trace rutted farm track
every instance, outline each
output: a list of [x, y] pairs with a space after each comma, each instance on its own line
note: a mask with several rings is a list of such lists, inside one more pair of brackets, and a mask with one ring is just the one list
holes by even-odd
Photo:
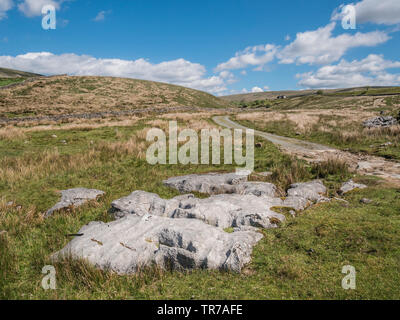
[[[318, 162], [326, 160], [330, 158], [337, 158], [347, 162], [351, 169], [355, 170], [361, 174], [378, 176], [386, 179], [397, 185], [400, 185], [400, 163], [386, 160], [380, 157], [361, 154], [356, 154], [336, 149], [326, 146], [314, 143], [286, 137], [255, 130], [255, 135], [263, 138], [279, 146], [285, 152], [296, 156], [310, 162]], [[217, 116], [212, 119], [219, 125], [231, 129], [250, 129], [235, 122], [228, 118], [230, 116]]]

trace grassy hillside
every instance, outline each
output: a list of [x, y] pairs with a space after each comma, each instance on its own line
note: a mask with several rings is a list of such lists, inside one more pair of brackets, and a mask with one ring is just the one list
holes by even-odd
[[0, 68], [0, 87], [2, 87], [11, 84], [21, 82], [29, 78], [40, 76], [40, 75], [32, 73], [15, 70], [3, 68]]
[[0, 78], [27, 78], [41, 76], [38, 74], [32, 73], [16, 70], [4, 68], [0, 68]]
[[264, 100], [276, 100], [278, 96], [286, 95], [289, 99], [310, 96], [332, 96], [336, 97], [369, 96], [383, 95], [400, 94], [400, 87], [358, 87], [356, 88], [335, 89], [305, 90], [301, 90], [271, 91], [256, 93], [241, 94], [225, 96], [221, 98], [227, 101], [241, 104], [246, 103], [248, 104], [256, 101], [260, 102]]
[[168, 84], [141, 80], [106, 77], [81, 77], [58, 76], [49, 78], [41, 78], [12, 88], [0, 90], [0, 117], [38, 116], [77, 113], [89, 113], [107, 111], [119, 111], [139, 108], [187, 106], [200, 107], [220, 107], [227, 106], [227, 102], [207, 93], [196, 90]]
[[24, 78], [0, 78], [0, 87], [6, 86], [14, 83], [18, 83], [23, 81], [26, 79]]
[[308, 95], [316, 93], [317, 90], [301, 90], [297, 91], [293, 90], [289, 90], [287, 91], [270, 91], [253, 93], [241, 94], [231, 95], [220, 97], [223, 99], [227, 101], [234, 102], [250, 102], [258, 100], [273, 100], [277, 98], [278, 96], [285, 95], [289, 97], [298, 96]]

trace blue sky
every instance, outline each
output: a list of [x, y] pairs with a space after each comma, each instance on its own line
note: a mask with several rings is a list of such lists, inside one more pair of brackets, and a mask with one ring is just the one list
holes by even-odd
[[[210, 1], [152, 0], [0, 0], [0, 66], [46, 74], [95, 75], [105, 75], [138, 78], [174, 83], [207, 91], [217, 95], [256, 91], [316, 88], [330, 88], [369, 85], [400, 85], [400, 44], [399, 40], [400, 20], [400, 0], [362, 0], [351, 2], [331, 0], [231, 1], [219, 0]], [[42, 6], [50, 4], [56, 8], [56, 30], [46, 30], [42, 28]], [[343, 5], [353, 4], [357, 24], [355, 30], [342, 28]]]

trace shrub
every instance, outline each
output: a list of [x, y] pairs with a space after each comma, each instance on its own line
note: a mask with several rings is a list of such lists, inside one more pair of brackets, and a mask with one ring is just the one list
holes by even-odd
[[349, 168], [348, 164], [344, 161], [338, 158], [332, 158], [325, 161], [320, 162], [312, 164], [311, 170], [312, 174], [317, 178], [325, 178], [331, 175], [337, 175], [343, 178], [350, 175]]

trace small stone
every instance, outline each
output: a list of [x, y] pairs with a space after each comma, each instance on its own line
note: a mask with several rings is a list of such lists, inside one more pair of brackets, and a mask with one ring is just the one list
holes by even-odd
[[268, 171], [264, 172], [256, 173], [258, 175], [266, 177], [270, 176], [274, 173]]
[[313, 180], [315, 181], [299, 183], [292, 184], [287, 192], [289, 197], [290, 196], [300, 196], [305, 198], [309, 200], [316, 201], [320, 199], [321, 195], [325, 194], [327, 190], [321, 180]]
[[387, 142], [385, 143], [380, 145], [380, 147], [385, 147], [393, 145], [393, 143], [391, 142]]
[[57, 135], [54, 134], [50, 137], [54, 138], [57, 138]]
[[78, 188], [73, 189], [63, 190], [61, 192], [61, 200], [54, 206], [46, 212], [45, 217], [48, 217], [54, 213], [52, 212], [58, 211], [63, 209], [67, 209], [72, 206], [77, 207], [82, 205], [90, 200], [94, 200], [98, 197], [104, 194], [104, 192], [99, 190], [94, 189]]
[[63, 144], [67, 144], [67, 142], [68, 141], [64, 140], [59, 141]]
[[6, 205], [9, 207], [13, 206], [14, 204], [14, 202], [13, 201], [9, 201], [9, 203], [8, 201]]
[[348, 180], [350, 181], [345, 182], [341, 187], [339, 191], [340, 194], [344, 194], [356, 189], [362, 189], [367, 188], [367, 186], [363, 184], [358, 184], [353, 182], [353, 180]]
[[360, 161], [362, 162], [358, 162], [357, 166], [357, 170], [368, 170], [372, 169], [372, 164], [367, 161]]
[[255, 146], [257, 148], [262, 148], [263, 144], [262, 146], [262, 143], [256, 143]]
[[360, 201], [360, 203], [367, 204], [369, 204], [373, 202], [373, 201], [367, 198], [362, 198]]

